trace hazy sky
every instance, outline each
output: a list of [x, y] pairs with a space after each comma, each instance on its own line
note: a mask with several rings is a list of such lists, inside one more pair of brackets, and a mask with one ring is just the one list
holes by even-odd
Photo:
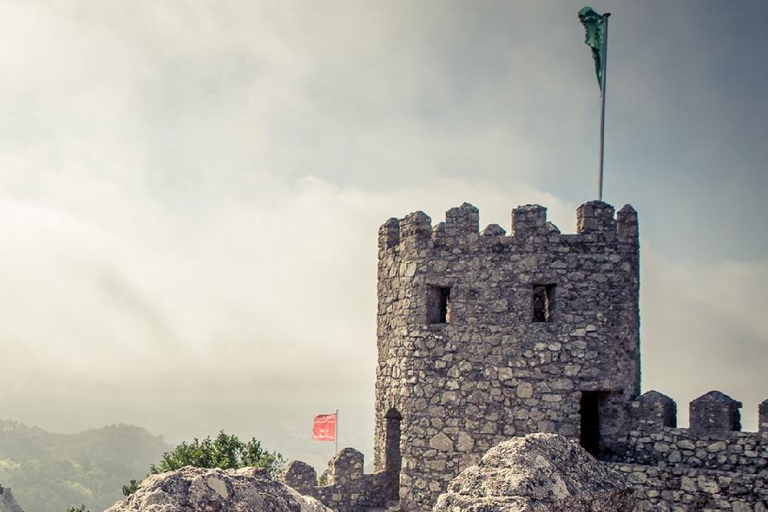
[[[567, 1], [311, 1], [0, 0], [0, 348], [0, 416], [66, 432], [121, 421], [142, 425], [174, 441], [223, 429], [268, 440], [271, 447], [296, 456], [316, 445], [284, 446], [286, 431], [302, 437], [314, 412], [349, 411], [342, 433], [367, 451], [371, 443], [375, 353], [376, 233], [386, 218], [424, 209], [437, 223], [447, 209], [467, 201], [481, 209], [481, 224], [509, 224], [509, 211], [519, 204], [540, 202], [563, 232], [574, 232], [576, 206], [594, 198], [600, 103], [592, 60], [576, 13], [583, 3]], [[605, 199], [618, 208], [629, 202], [639, 211], [642, 242], [642, 303], [643, 386], [675, 397], [685, 426], [688, 400], [717, 388], [744, 402], [745, 428], [754, 430], [757, 404], [768, 396], [768, 326], [765, 293], [768, 288], [768, 143], [768, 2], [626, 1], [594, 4], [599, 12], [611, 11], [608, 75]]]

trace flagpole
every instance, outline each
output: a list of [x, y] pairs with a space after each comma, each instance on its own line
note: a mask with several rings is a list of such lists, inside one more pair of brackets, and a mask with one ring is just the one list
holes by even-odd
[[598, 200], [602, 201], [603, 191], [604, 148], [605, 122], [606, 92], [606, 79], [607, 57], [608, 35], [608, 28], [610, 13], [604, 13], [604, 25], [605, 29], [604, 33], [603, 44], [602, 75], [601, 92], [602, 102], [601, 115], [600, 138], [599, 175], [598, 173]]
[[338, 454], [338, 447], [339, 427], [339, 410], [337, 407], [335, 411], [336, 416], [336, 420], [335, 445], [335, 451], [334, 455]]

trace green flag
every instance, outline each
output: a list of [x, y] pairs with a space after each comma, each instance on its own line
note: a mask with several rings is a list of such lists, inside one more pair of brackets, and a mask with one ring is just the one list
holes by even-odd
[[602, 92], [603, 72], [603, 65], [605, 46], [604, 42], [605, 38], [605, 31], [606, 19], [609, 14], [601, 15], [594, 11], [591, 7], [588, 6], [581, 9], [578, 13], [578, 17], [585, 28], [586, 34], [585, 42], [591, 49], [595, 64], [596, 73], [599, 86]]

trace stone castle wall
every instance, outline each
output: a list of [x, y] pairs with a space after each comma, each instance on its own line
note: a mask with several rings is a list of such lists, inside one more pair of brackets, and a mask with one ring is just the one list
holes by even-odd
[[546, 219], [546, 208], [533, 204], [513, 209], [510, 236], [501, 226], [491, 225], [479, 232], [479, 211], [468, 203], [446, 212], [446, 221], [435, 225], [423, 211], [385, 222], [379, 233], [375, 473], [363, 474], [363, 454], [347, 448], [332, 459], [318, 486], [315, 470], [303, 463], [291, 463], [285, 477], [288, 484], [341, 512], [381, 508], [397, 502], [403, 510], [430, 510], [451, 479], [494, 446], [511, 437], [538, 432], [558, 433], [577, 441], [598, 459], [625, 474], [641, 500], [639, 511], [723, 510], [765, 512], [768, 502], [768, 400], [759, 405], [759, 433], [740, 432], [740, 402], [713, 390], [690, 403], [690, 429], [677, 428], [675, 401], [653, 390], [640, 395], [639, 284], [639, 253], [637, 215], [629, 205], [615, 214], [612, 206], [592, 200], [577, 209], [577, 234], [563, 234]]
[[768, 464], [768, 435], [748, 432], [735, 432], [727, 438], [704, 437], [692, 435], [689, 429], [665, 428], [656, 432], [632, 430], [625, 435], [628, 442], [628, 451], [617, 458], [641, 464], [670, 467], [683, 467], [719, 470], [749, 474], [758, 474], [765, 471]]
[[[618, 441], [624, 448], [614, 459], [639, 464], [675, 468], [679, 467], [716, 470], [748, 474], [768, 473], [768, 429], [762, 426], [760, 432], [741, 432], [739, 408], [741, 404], [721, 392], [712, 391], [691, 402], [690, 428], [676, 428], [676, 405], [672, 399], [655, 391], [649, 391], [629, 405], [636, 420], [628, 431], [619, 436]], [[762, 406], [759, 412], [760, 422], [763, 423], [765, 411]]]
[[690, 428], [676, 428], [676, 403], [670, 398], [655, 391], [648, 391], [629, 404], [633, 421], [627, 432], [622, 433], [616, 442], [624, 448], [614, 456], [610, 465], [628, 475], [628, 480], [637, 491], [642, 503], [642, 510], [706, 510], [765, 511], [768, 504], [768, 429], [766, 401], [759, 406], [759, 432], [741, 432], [740, 411], [741, 403], [718, 391], [711, 391], [690, 402]]
[[715, 470], [677, 467], [660, 467], [637, 464], [615, 463], [606, 463], [613, 469], [625, 475], [629, 483], [635, 488], [640, 504], [636, 512], [679, 512], [700, 511], [765, 512], [768, 501], [768, 484], [764, 476]]
[[382, 472], [371, 474], [364, 474], [364, 454], [351, 448], [344, 448], [329, 461], [328, 467], [319, 480], [313, 467], [301, 461], [294, 461], [289, 464], [281, 476], [281, 480], [299, 492], [319, 499], [323, 504], [337, 512], [353, 512], [384, 507], [391, 498], [389, 476]]
[[[628, 205], [614, 217], [613, 207], [597, 201], [584, 204], [577, 211], [577, 234], [564, 235], [546, 219], [546, 209], [532, 204], [513, 210], [510, 237], [496, 224], [479, 231], [478, 210], [469, 204], [447, 211], [446, 221], [433, 227], [430, 218], [421, 212], [388, 221], [380, 230], [379, 244], [378, 365], [377, 370], [375, 452], [377, 470], [395, 472], [400, 469], [398, 494], [405, 509], [418, 509], [434, 501], [461, 469], [476, 462], [485, 451], [508, 437], [536, 432], [553, 432], [577, 439], [581, 437], [581, 407], [585, 392], [600, 411], [600, 431], [617, 434], [626, 430], [626, 403], [639, 394], [638, 230], [636, 213]], [[599, 449], [611, 451], [606, 443]]]

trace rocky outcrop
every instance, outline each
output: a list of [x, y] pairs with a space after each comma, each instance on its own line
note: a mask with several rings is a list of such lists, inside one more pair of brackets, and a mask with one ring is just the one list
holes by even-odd
[[467, 468], [449, 484], [448, 491], [440, 496], [434, 508], [435, 512], [475, 511], [492, 512], [613, 512], [633, 510], [635, 502], [633, 492], [616, 473], [607, 468], [572, 441], [554, 434], [532, 434], [500, 443], [486, 453], [478, 464]]
[[200, 511], [213, 512], [331, 512], [314, 498], [301, 495], [293, 489], [273, 479], [263, 469], [247, 468], [236, 470], [206, 469], [187, 466], [179, 470], [151, 476], [144, 480], [137, 491], [122, 502], [116, 504], [104, 512], [196, 512]]
[[23, 512], [22, 508], [18, 504], [12, 494], [10, 488], [4, 488], [0, 485], [0, 512]]

